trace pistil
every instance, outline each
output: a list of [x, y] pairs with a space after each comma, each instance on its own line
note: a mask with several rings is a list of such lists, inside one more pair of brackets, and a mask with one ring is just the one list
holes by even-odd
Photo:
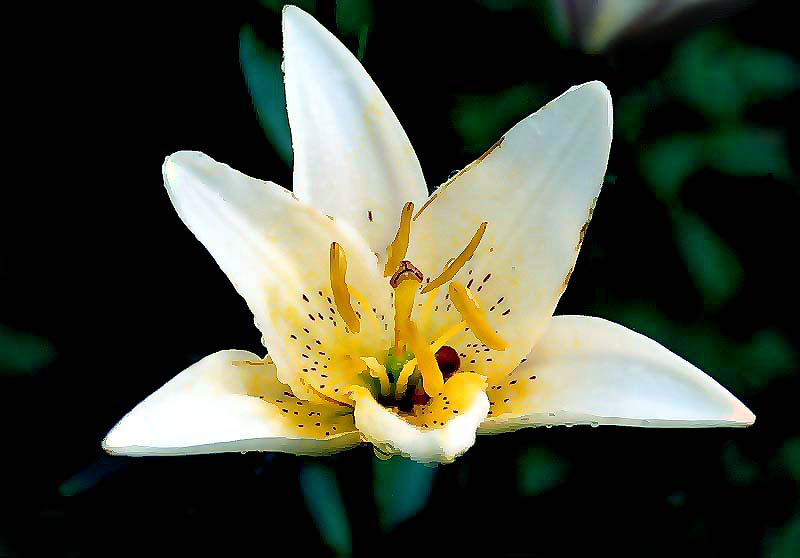
[[422, 274], [414, 265], [404, 259], [399, 265], [397, 270], [390, 280], [390, 284], [394, 290], [395, 322], [395, 337], [394, 344], [395, 354], [400, 354], [402, 347], [403, 330], [410, 320], [416, 294], [423, 279]]

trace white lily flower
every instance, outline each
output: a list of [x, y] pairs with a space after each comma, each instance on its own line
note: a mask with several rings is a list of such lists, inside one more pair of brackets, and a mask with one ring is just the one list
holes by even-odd
[[125, 455], [182, 454], [256, 450], [322, 455], [370, 441], [380, 455], [401, 454], [421, 462], [450, 462], [473, 445], [477, 433], [491, 433], [544, 424], [613, 424], [635, 426], [748, 426], [755, 415], [706, 374], [650, 339], [597, 317], [551, 315], [570, 277], [603, 180], [612, 136], [612, 109], [608, 89], [597, 81], [574, 87], [512, 128], [485, 154], [428, 197], [420, 166], [408, 139], [382, 94], [350, 52], [310, 15], [288, 6], [283, 15], [286, 94], [294, 148], [294, 195], [272, 183], [252, 179], [198, 152], [180, 152], [168, 157], [163, 167], [166, 189], [180, 217], [207, 248], [251, 308], [269, 354], [268, 358], [241, 351], [220, 351], [189, 367], [127, 414], [102, 442], [108, 453]]

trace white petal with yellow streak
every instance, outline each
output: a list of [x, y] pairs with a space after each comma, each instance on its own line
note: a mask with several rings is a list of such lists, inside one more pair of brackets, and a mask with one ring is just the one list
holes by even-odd
[[697, 427], [750, 426], [755, 420], [753, 413], [711, 377], [653, 340], [620, 325], [598, 318], [582, 316], [555, 316], [546, 331], [525, 362], [510, 374], [490, 385], [488, 391], [492, 403], [490, 416], [480, 429], [481, 433], [505, 432], [527, 426], [573, 424], [614, 425], [649, 427]]
[[[376, 353], [389, 345], [390, 288], [379, 273], [374, 255], [361, 237], [350, 227], [322, 215], [273, 183], [253, 179], [199, 152], [179, 152], [167, 158], [163, 169], [166, 188], [178, 213], [188, 227], [205, 246], [247, 302], [263, 335], [262, 339], [278, 368], [278, 378], [302, 398], [315, 400], [317, 391], [335, 399], [344, 387], [363, 381], [363, 377], [342, 362], [345, 357]], [[353, 300], [353, 309], [362, 316], [360, 334], [349, 334], [333, 303], [329, 268], [330, 246], [335, 240], [344, 248], [348, 260], [347, 282], [356, 288], [364, 303]]]
[[328, 404], [319, 405], [297, 399], [277, 380], [275, 366], [250, 352], [230, 350], [212, 354], [186, 369], [138, 405], [115, 426], [103, 441], [103, 448], [111, 454], [135, 456], [154, 455], [179, 455], [243, 451], [274, 451], [313, 455], [326, 454], [356, 446], [360, 440], [351, 415], [346, 408]]
[[414, 414], [401, 414], [378, 403], [369, 391], [363, 388], [354, 388], [352, 395], [355, 406], [354, 413], [356, 425], [363, 437], [384, 454], [391, 455], [401, 455], [422, 463], [449, 463], [469, 449], [475, 442], [477, 428], [486, 418], [489, 408], [489, 401], [485, 392], [485, 379], [477, 375], [457, 374], [446, 383], [442, 393], [432, 399], [424, 409], [416, 408]]
[[283, 12], [284, 62], [287, 106], [294, 150], [294, 191], [298, 197], [324, 213], [349, 222], [367, 239], [374, 252], [382, 257], [396, 230], [404, 202], [412, 201], [418, 206], [427, 198], [427, 190], [419, 162], [407, 136], [383, 95], [358, 61], [342, 43], [308, 14], [293, 6], [287, 6]]
[[[463, 368], [487, 375], [490, 379], [511, 369], [527, 354], [546, 325], [570, 277], [604, 177], [612, 136], [612, 106], [608, 89], [601, 82], [592, 82], [572, 88], [512, 128], [485, 154], [436, 191], [414, 220], [408, 257], [426, 276], [435, 277], [450, 259], [462, 251], [483, 222], [489, 223], [474, 255], [454, 278], [466, 285], [483, 305], [489, 322], [511, 346], [505, 351], [484, 354], [483, 347], [465, 347], [477, 341], [472, 335], [464, 336], [457, 349], [468, 356]], [[445, 298], [448, 289], [439, 288], [437, 300], [425, 333], [431, 338], [445, 327], [460, 320], [455, 308]]]

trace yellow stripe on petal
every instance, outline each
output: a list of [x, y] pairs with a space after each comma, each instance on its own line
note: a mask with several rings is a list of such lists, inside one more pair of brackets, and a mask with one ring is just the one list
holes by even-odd
[[424, 294], [450, 281], [474, 254], [485, 232], [487, 226], [487, 222], [482, 222], [466, 247], [444, 271], [435, 279], [430, 282], [422, 289], [421, 293]]
[[349, 291], [345, 280], [347, 267], [347, 262], [345, 252], [337, 242], [332, 242], [330, 248], [330, 278], [331, 286], [337, 311], [352, 332], [357, 333], [360, 331], [360, 322], [351, 304]]
[[490, 349], [502, 351], [508, 348], [508, 343], [503, 339], [492, 329], [487, 320], [485, 312], [481, 309], [474, 296], [463, 284], [457, 281], [452, 281], [449, 286], [449, 292], [450, 298], [455, 307], [469, 326], [475, 336]]

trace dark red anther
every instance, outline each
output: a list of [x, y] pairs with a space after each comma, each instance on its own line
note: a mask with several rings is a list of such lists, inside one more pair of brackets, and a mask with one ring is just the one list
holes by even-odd
[[444, 345], [435, 354], [435, 356], [437, 363], [445, 381], [456, 372], [457, 372], [460, 366], [460, 359], [458, 354], [454, 348]]

